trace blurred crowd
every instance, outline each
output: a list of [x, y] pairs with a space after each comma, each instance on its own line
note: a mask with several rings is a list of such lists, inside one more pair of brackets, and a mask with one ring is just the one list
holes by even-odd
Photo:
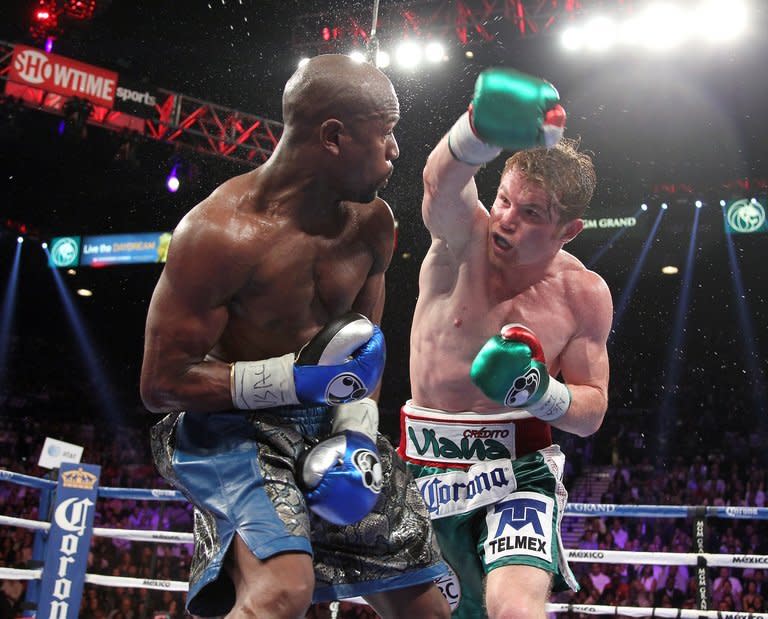
[[[664, 420], [664, 406], [654, 409], [611, 409], [601, 430], [588, 440], [555, 431], [555, 438], [568, 457], [565, 478], [569, 491], [598, 470], [605, 481], [599, 492], [571, 497], [572, 501], [646, 505], [719, 505], [761, 507], [766, 505], [765, 421], [729, 391], [724, 394], [734, 402], [713, 400], [711, 394], [694, 399], [695, 382], [679, 389], [677, 400], [696, 404], [676, 407], [672, 420]], [[123, 423], [59, 412], [77, 410], [77, 406], [55, 410], [54, 400], [16, 397], [4, 400], [0, 422], [0, 468], [41, 478], [51, 473], [36, 464], [45, 436], [84, 446], [82, 461], [101, 465], [100, 485], [114, 487], [169, 488], [152, 463], [148, 438], [149, 428], [158, 418], [139, 411]], [[581, 591], [553, 594], [552, 601], [594, 605], [696, 608], [695, 567], [570, 562]], [[566, 517], [564, 525], [581, 533], [568, 547], [585, 549], [693, 553], [693, 520], [682, 519], [611, 517]], [[192, 544], [144, 543], [94, 536], [88, 562], [88, 573], [171, 581], [187, 581]], [[157, 619], [184, 617], [184, 593], [135, 588], [86, 585], [80, 615], [83, 619]], [[111, 499], [98, 501], [95, 525], [100, 527], [191, 532], [193, 511], [188, 503]], [[743, 612], [764, 612], [768, 593], [768, 571], [758, 565], [741, 568], [709, 568], [710, 608]], [[768, 524], [760, 520], [707, 518], [705, 545], [706, 552], [768, 555]], [[21, 527], [0, 527], [0, 566], [30, 568], [34, 533]], [[0, 485], [0, 502], [6, 515], [38, 520], [39, 491], [3, 481]], [[27, 583], [3, 579], [0, 588], [0, 618], [21, 616]], [[377, 617], [366, 605], [343, 602], [314, 605], [306, 616], [316, 618]], [[383, 416], [397, 417], [397, 410], [382, 410]], [[666, 441], [655, 440], [664, 432]]]

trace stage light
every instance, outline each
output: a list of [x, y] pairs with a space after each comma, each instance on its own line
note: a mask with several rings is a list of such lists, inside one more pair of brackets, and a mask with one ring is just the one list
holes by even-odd
[[350, 58], [355, 62], [360, 64], [364, 62], [365, 62], [365, 56], [362, 52], [358, 51], [354, 51], [349, 54]]
[[18, 238], [17, 236], [17, 243], [22, 244], [24, 240], [23, 237], [19, 236]]
[[723, 199], [721, 199], [719, 203], [721, 207], [725, 207], [726, 205], [726, 201]]
[[47, 242], [43, 242], [41, 243], [41, 247], [43, 250], [47, 250], [48, 246]]
[[679, 271], [678, 267], [672, 265], [668, 265], [663, 267], [662, 266], [661, 272], [666, 275], [674, 275], [679, 273]]
[[413, 69], [421, 62], [422, 56], [422, 50], [418, 44], [407, 40], [399, 45], [396, 51], [396, 60], [401, 67], [407, 69]]
[[173, 167], [166, 180], [166, 186], [169, 192], [173, 193], [177, 192], [180, 186], [180, 181], [177, 175], [178, 165], [176, 163]]
[[597, 51], [603, 51], [613, 47], [616, 41], [616, 36], [617, 28], [613, 21], [606, 17], [600, 16], [591, 20], [585, 25], [583, 36], [587, 46], [590, 50]]
[[51, 53], [53, 48], [54, 38], [50, 36], [46, 38], [45, 46], [44, 48], [46, 52], [47, 53]]
[[640, 207], [642, 211], [647, 211], [648, 209], [648, 205], [646, 203], [642, 203]]
[[445, 57], [445, 52], [444, 48], [442, 44], [438, 42], [431, 42], [425, 46], [425, 56], [427, 60], [432, 63], [437, 63], [443, 61]]
[[700, 208], [703, 206], [703, 202], [700, 200], [696, 200], [695, 203], [696, 208]]
[[468, 49], [465, 53], [465, 57], [469, 59], [473, 59], [474, 58], [474, 54], [473, 51], [469, 50]]
[[561, 45], [566, 49], [570, 51], [578, 51], [583, 47], [584, 41], [583, 31], [579, 28], [575, 27], [568, 27], [561, 35]]
[[747, 28], [747, 11], [744, 3], [733, 0], [727, 3], [717, 0], [711, 0], [703, 3], [691, 18], [696, 32], [702, 39], [722, 42], [735, 39], [743, 35]]
[[666, 203], [662, 203], [661, 205], [661, 209], [663, 210], [667, 210], [668, 208], [668, 204]]
[[389, 67], [391, 62], [390, 55], [386, 51], [378, 50], [376, 57], [376, 66], [381, 69]]
[[75, 269], [71, 269], [71, 268], [66, 271], [66, 273], [69, 275], [73, 276], [77, 273]]
[[81, 288], [76, 291], [79, 296], [85, 297], [89, 297], [93, 296], [93, 292], [91, 290], [83, 288]]

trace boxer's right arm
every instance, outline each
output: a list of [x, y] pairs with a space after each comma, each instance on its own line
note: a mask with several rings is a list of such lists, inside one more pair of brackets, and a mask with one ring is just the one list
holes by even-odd
[[549, 82], [513, 70], [496, 68], [482, 72], [476, 82], [472, 103], [430, 155], [423, 173], [424, 193], [422, 212], [425, 224], [434, 238], [445, 240], [450, 245], [461, 247], [469, 238], [472, 223], [477, 216], [479, 205], [476, 186], [473, 178], [479, 167], [497, 157], [503, 149], [516, 150], [538, 146], [553, 146], [562, 136], [566, 113], [559, 104], [559, 94]]
[[229, 319], [228, 301], [248, 280], [251, 274], [244, 261], [234, 260], [227, 233], [216, 223], [199, 216], [192, 210], [175, 229], [166, 264], [151, 298], [145, 329], [145, 340], [140, 389], [144, 405], [152, 412], [231, 410], [233, 405], [230, 393], [230, 364], [206, 356], [220, 338]]

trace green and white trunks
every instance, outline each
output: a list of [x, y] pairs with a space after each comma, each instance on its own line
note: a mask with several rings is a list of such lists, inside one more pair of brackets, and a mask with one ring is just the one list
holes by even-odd
[[453, 572], [437, 581], [457, 619], [475, 619], [486, 616], [484, 602], [484, 580], [487, 573], [499, 567], [509, 565], [528, 565], [553, 573], [553, 590], [578, 589], [578, 585], [567, 563], [560, 533], [561, 518], [567, 501], [567, 492], [562, 482], [565, 457], [558, 446], [550, 443], [542, 446], [539, 424], [549, 427], [521, 410], [496, 413], [448, 413], [416, 406], [408, 401], [401, 410], [401, 441], [398, 451], [412, 472], [428, 511], [444, 557]]

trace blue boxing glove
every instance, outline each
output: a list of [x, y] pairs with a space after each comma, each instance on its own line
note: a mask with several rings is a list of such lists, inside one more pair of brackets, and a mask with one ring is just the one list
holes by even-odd
[[293, 353], [264, 360], [231, 363], [231, 396], [235, 408], [247, 410], [289, 405], [334, 405], [363, 399], [376, 388], [383, 372], [386, 354], [384, 336], [379, 328], [362, 315], [350, 312], [326, 325], [297, 355]]
[[297, 463], [298, 481], [304, 491], [308, 507], [321, 518], [336, 525], [347, 525], [360, 521], [373, 509], [380, 495], [383, 483], [383, 474], [381, 462], [376, 445], [376, 428], [378, 424], [378, 410], [375, 402], [367, 398], [361, 401], [342, 405], [337, 408], [333, 426], [334, 434], [306, 451]]

